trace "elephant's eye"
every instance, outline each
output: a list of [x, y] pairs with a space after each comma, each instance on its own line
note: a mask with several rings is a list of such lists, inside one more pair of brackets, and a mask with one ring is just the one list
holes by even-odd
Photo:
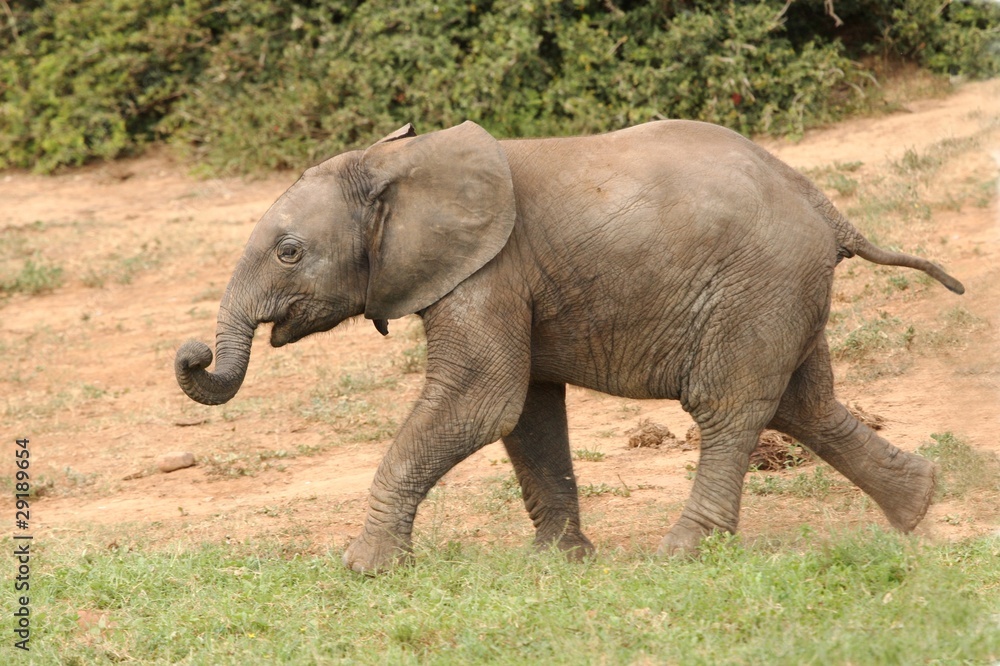
[[298, 245], [291, 243], [281, 243], [277, 249], [277, 256], [282, 262], [290, 264], [295, 263], [301, 258], [301, 249]]

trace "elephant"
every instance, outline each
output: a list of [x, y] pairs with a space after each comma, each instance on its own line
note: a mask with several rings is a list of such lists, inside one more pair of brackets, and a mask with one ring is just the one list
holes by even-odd
[[418, 505], [444, 473], [485, 445], [502, 439], [519, 483], [538, 546], [562, 549], [571, 558], [587, 556], [595, 549], [583, 532], [567, 427], [566, 388], [569, 384], [631, 399], [677, 399], [701, 430], [696, 477], [680, 516], [659, 543], [659, 555], [696, 554], [702, 539], [715, 531], [736, 532], [748, 460], [764, 427], [776, 429], [796, 439], [872, 497], [893, 527], [908, 533], [924, 517], [935, 487], [935, 465], [923, 457], [900, 450], [855, 418], [835, 397], [826, 331], [835, 266], [855, 254], [873, 263], [920, 269], [959, 295], [965, 291], [960, 282], [926, 259], [878, 247], [866, 239], [809, 179], [739, 133], [703, 121], [661, 120], [594, 136], [499, 140], [473, 121], [419, 136], [409, 124], [364, 149], [342, 153], [306, 170], [257, 222], [220, 303], [213, 372], [210, 346], [190, 339], [177, 350], [174, 374], [187, 396], [210, 406], [233, 399], [245, 377], [255, 328], [271, 322], [270, 345], [279, 348], [363, 314], [384, 336], [390, 320], [415, 313], [423, 320], [427, 351], [425, 385], [374, 474], [363, 530], [346, 549], [343, 562], [353, 570], [373, 574], [412, 559], [412, 527]]

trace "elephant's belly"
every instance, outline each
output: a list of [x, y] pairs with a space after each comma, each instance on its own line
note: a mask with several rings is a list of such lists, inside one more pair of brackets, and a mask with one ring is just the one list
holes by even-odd
[[669, 340], [669, 332], [651, 330], [632, 335], [608, 330], [601, 335], [586, 335], [562, 334], [557, 337], [541, 334], [533, 336], [531, 378], [535, 381], [571, 384], [617, 396], [635, 399], [679, 399], [686, 365], [684, 360], [687, 356], [676, 338]]

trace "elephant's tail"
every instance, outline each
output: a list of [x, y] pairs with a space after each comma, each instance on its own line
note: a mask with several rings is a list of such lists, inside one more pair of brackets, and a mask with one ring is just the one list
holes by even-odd
[[880, 248], [869, 241], [841, 214], [818, 188], [809, 183], [809, 195], [814, 205], [834, 228], [837, 238], [839, 259], [856, 255], [877, 264], [907, 267], [920, 270], [938, 281], [955, 294], [963, 294], [965, 289], [962, 283], [947, 273], [937, 264], [916, 256]]
[[938, 281], [951, 291], [957, 294], [963, 294], [965, 289], [962, 283], [947, 273], [938, 265], [923, 258], [895, 251], [886, 250], [875, 245], [859, 234], [852, 253], [876, 264], [908, 267], [920, 270]]

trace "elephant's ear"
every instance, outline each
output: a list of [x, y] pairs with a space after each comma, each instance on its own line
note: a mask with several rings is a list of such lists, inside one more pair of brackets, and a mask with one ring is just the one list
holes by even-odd
[[497, 255], [507, 241], [515, 221], [515, 201], [508, 162], [498, 142], [476, 123], [466, 122], [457, 127], [411, 138], [405, 135], [378, 142], [365, 151], [362, 162], [373, 186], [369, 196], [372, 224], [369, 239], [370, 272], [365, 317], [377, 320], [397, 318], [420, 310], [436, 302]]

